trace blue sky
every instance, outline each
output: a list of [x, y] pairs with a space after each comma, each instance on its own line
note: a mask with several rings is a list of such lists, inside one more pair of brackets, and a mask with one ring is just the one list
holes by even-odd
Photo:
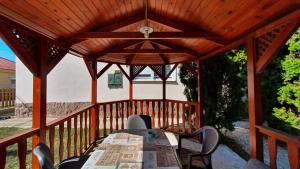
[[4, 41], [0, 38], [0, 57], [3, 57], [9, 60], [14, 61], [15, 61], [15, 57], [16, 57], [13, 51], [8, 47]]

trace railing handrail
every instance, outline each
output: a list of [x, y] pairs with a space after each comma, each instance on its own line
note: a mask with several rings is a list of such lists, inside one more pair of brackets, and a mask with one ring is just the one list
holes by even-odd
[[102, 102], [98, 102], [97, 105], [110, 104], [114, 103], [127, 102], [131, 100], [126, 99], [128, 100], [120, 100], [114, 101]]
[[19, 142], [21, 141], [25, 141], [23, 140], [26, 139], [35, 135], [39, 133], [40, 129], [38, 128], [30, 128], [30, 129], [23, 131], [20, 132], [12, 135], [10, 136], [5, 137], [1, 139], [0, 140], [0, 147], [6, 147]]
[[283, 132], [279, 130], [274, 129], [269, 127], [263, 126], [256, 126], [256, 127], [259, 131], [259, 132], [268, 136], [273, 137], [278, 140], [288, 143], [293, 143], [300, 148], [300, 139], [296, 137]]
[[72, 118], [77, 115], [95, 106], [96, 105], [92, 104], [87, 106], [86, 106], [80, 109], [75, 111], [76, 112], [71, 113], [68, 115], [64, 117], [60, 118], [57, 119], [52, 121], [45, 126], [48, 128], [49, 128], [57, 125], [61, 123], [62, 122], [67, 121], [67, 120]]
[[176, 102], [188, 104], [193, 105], [197, 105], [197, 102], [185, 101], [178, 100], [166, 99], [166, 101]]

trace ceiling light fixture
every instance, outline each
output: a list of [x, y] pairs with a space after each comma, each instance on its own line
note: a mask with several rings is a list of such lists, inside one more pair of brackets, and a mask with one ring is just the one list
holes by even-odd
[[153, 31], [153, 28], [149, 27], [148, 24], [147, 12], [148, 0], [146, 0], [144, 1], [145, 5], [145, 24], [144, 26], [140, 28], [140, 32], [143, 33], [145, 38], [149, 38], [150, 33], [154, 32]]

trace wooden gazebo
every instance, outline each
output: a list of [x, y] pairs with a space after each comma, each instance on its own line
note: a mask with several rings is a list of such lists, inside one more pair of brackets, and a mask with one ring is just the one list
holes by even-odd
[[[262, 115], [260, 97], [260, 74], [290, 36], [299, 27], [300, 11], [300, 0], [233, 0], [229, 1], [221, 0], [148, 0], [147, 18], [148, 24], [154, 30], [147, 38], [138, 30], [145, 25], [145, 2], [140, 0], [105, 0], [101, 1], [83, 0], [50, 1], [44, 0], [20, 1], [2, 0], [0, 4], [0, 35], [33, 74], [33, 120], [32, 129], [0, 140], [0, 169], [5, 168], [6, 150], [7, 146], [17, 143], [20, 168], [25, 168], [27, 139], [32, 138], [32, 148], [40, 142], [47, 142], [46, 135], [50, 134], [48, 143], [54, 156], [54, 145], [55, 127], [59, 128], [60, 137], [59, 154], [60, 160], [63, 160], [64, 147], [63, 142], [64, 123], [67, 123], [67, 156], [71, 155], [71, 140], [75, 146], [74, 154], [82, 153], [100, 137], [106, 135], [106, 127], [108, 122], [110, 131], [114, 128], [112, 120], [116, 120], [115, 129], [124, 127], [123, 119], [132, 113], [153, 113], [155, 105], [159, 107], [159, 122], [154, 126], [159, 127], [180, 122], [174, 116], [182, 106], [190, 111], [187, 117], [188, 131], [193, 127], [197, 128], [201, 127], [201, 100], [206, 99], [201, 97], [201, 64], [211, 57], [218, 56], [229, 50], [234, 49], [243, 44], [247, 44], [248, 60], [248, 89], [250, 133], [250, 157], [263, 161], [263, 136], [268, 137], [271, 169], [276, 167], [277, 140], [287, 143], [290, 168], [299, 169], [300, 144], [299, 140], [278, 131], [262, 126]], [[62, 59], [68, 52], [83, 58], [90, 73], [92, 82], [91, 101], [91, 106], [48, 124], [46, 123], [47, 85], [47, 75]], [[197, 71], [193, 72], [198, 79], [198, 103], [193, 103], [166, 99], [166, 80], [171, 72], [166, 73], [165, 65], [174, 64], [187, 64], [195, 61], [198, 65]], [[97, 80], [112, 64], [116, 64], [130, 82], [129, 99], [106, 103], [97, 103]], [[163, 80], [163, 92], [161, 100], [134, 100], [132, 96], [132, 81], [147, 65]], [[108, 114], [111, 121], [99, 121], [99, 112], [100, 108], [105, 118]], [[97, 73], [97, 62], [106, 62], [107, 64], [101, 71]], [[130, 72], [126, 74], [121, 65], [130, 65]], [[196, 118], [192, 120], [191, 111], [193, 105], [196, 110]], [[70, 132], [71, 125], [75, 127], [75, 136], [71, 139]], [[104, 126], [104, 132], [99, 134], [99, 126], [102, 122]], [[34, 157], [32, 163], [32, 168], [39, 168]], [[115, 106], [116, 116], [112, 116], [113, 103]], [[177, 130], [186, 131], [186, 125]], [[77, 138], [77, 123], [79, 123], [79, 133]], [[139, 103], [140, 111], [136, 110]], [[118, 121], [122, 121], [120, 127]]]

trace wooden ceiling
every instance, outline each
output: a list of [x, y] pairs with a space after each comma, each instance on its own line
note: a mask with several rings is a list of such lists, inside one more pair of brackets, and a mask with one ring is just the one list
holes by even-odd
[[0, 11], [2, 15], [27, 27], [56, 41], [63, 46], [71, 47], [72, 51], [87, 57], [90, 56], [100, 61], [127, 64], [168, 64], [188, 61], [201, 58], [207, 58], [226, 50], [243, 42], [243, 37], [255, 31], [292, 12], [299, 11], [300, 7], [300, 0], [148, 0], [148, 12], [149, 24], [154, 30], [149, 39], [145, 39], [138, 29], [144, 25], [144, 17], [145, 6], [143, 0], [13, 0], [0, 0]]

